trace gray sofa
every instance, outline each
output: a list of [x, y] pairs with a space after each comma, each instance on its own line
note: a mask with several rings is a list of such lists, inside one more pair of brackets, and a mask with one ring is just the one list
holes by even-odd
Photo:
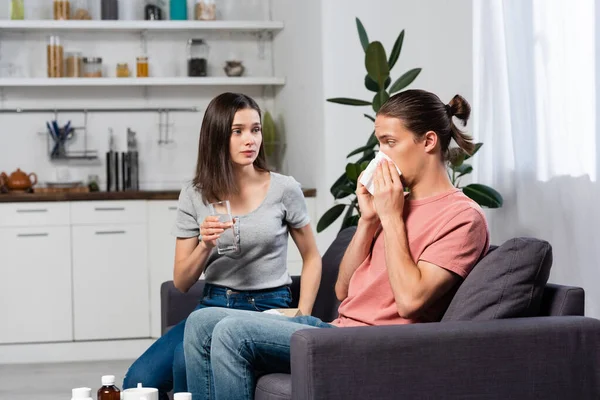
[[[584, 289], [547, 283], [552, 258], [550, 244], [532, 239], [517, 239], [494, 250], [479, 263], [460, 287], [441, 322], [413, 325], [314, 330], [308, 329], [294, 333], [291, 342], [291, 368], [288, 374], [270, 374], [261, 377], [257, 383], [256, 400], [305, 399], [335, 400], [368, 399], [465, 399], [600, 399], [600, 321], [584, 317]], [[323, 275], [313, 314], [326, 322], [336, 318], [339, 303], [335, 297], [334, 287], [341, 258], [354, 233], [354, 228], [348, 228], [340, 233], [323, 257]], [[161, 286], [163, 333], [186, 317], [194, 309], [202, 294], [203, 282], [199, 281], [187, 294], [180, 293], [169, 280]], [[299, 277], [293, 277], [292, 292], [297, 302], [299, 291]]]

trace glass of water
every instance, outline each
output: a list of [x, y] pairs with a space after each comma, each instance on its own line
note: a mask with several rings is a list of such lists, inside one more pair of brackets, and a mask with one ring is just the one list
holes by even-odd
[[225, 230], [217, 240], [217, 248], [218, 254], [222, 254], [235, 253], [239, 251], [239, 226], [233, 218], [230, 208], [230, 204], [228, 200], [221, 201], [209, 204], [209, 208], [211, 216], [216, 216], [219, 218], [219, 222], [224, 223], [232, 223], [232, 227]]

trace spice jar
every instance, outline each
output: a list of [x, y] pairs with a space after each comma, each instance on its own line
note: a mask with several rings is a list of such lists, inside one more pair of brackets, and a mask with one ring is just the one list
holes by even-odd
[[49, 36], [48, 40], [47, 51], [47, 76], [53, 78], [60, 77], [64, 76], [63, 64], [64, 60], [63, 46], [61, 44], [59, 36]]
[[119, 77], [129, 77], [130, 75], [130, 73], [129, 68], [127, 63], [117, 63], [116, 70], [116, 76]]
[[90, 20], [92, 19], [91, 15], [91, 11], [90, 0], [73, 0], [73, 11], [71, 15], [71, 20]]
[[68, 20], [70, 17], [70, 1], [66, 0], [53, 0], [53, 11], [54, 19], [57, 20]]
[[23, 20], [24, 18], [24, 0], [11, 0], [10, 5], [10, 19], [13, 20]]
[[136, 68], [137, 76], [138, 78], [145, 77], [149, 77], [149, 72], [148, 57], [146, 56], [138, 56], [136, 60]]
[[196, 0], [195, 9], [194, 7], [195, 12], [194, 12], [196, 20], [216, 20], [216, 5], [214, 0]]
[[[101, 20], [118, 20], [119, 18], [118, 10], [119, 8], [117, 0], [101, 0]], [[133, 0], [124, 0], [129, 2]]]
[[82, 57], [81, 52], [77, 51], [67, 51], [65, 58], [65, 77], [81, 77], [83, 73], [83, 61]]
[[207, 61], [209, 49], [207, 44], [205, 43], [203, 39], [189, 39], [187, 48], [188, 50], [188, 77], [198, 77], [207, 76]]
[[102, 58], [98, 57], [83, 57], [83, 77], [91, 77], [93, 78], [102, 77]]

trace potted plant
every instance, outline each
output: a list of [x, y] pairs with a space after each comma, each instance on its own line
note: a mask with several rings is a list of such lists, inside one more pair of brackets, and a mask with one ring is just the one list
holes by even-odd
[[[368, 36], [360, 19], [356, 18], [356, 23], [360, 42], [365, 52], [365, 65], [367, 73], [364, 79], [364, 85], [370, 91], [375, 93], [371, 101], [340, 97], [326, 99], [330, 102], [345, 105], [361, 107], [370, 106], [376, 114], [392, 94], [399, 92], [411, 84], [421, 72], [421, 68], [414, 68], [407, 71], [392, 83], [390, 72], [395, 65], [400, 55], [405, 35], [404, 29], [399, 34], [388, 58], [382, 43], [378, 41], [369, 42]], [[350, 226], [357, 225], [360, 215], [360, 211], [355, 193], [358, 177], [368, 164], [375, 157], [378, 143], [373, 131], [364, 145], [350, 152], [346, 158], [359, 157], [356, 161], [347, 163], [345, 171], [335, 182], [331, 187], [330, 191], [337, 203], [322, 215], [317, 225], [317, 232], [323, 231], [343, 214], [342, 229]], [[462, 189], [465, 194], [483, 207], [494, 208], [501, 207], [503, 202], [502, 196], [494, 189], [485, 185], [474, 183], [464, 186], [460, 185], [461, 178], [471, 173], [473, 169], [472, 165], [466, 163], [481, 147], [483, 143], [477, 143], [475, 149], [471, 155], [467, 154], [457, 147], [450, 150], [459, 153], [452, 163], [448, 163], [448, 173], [453, 185]], [[376, 117], [364, 112], [363, 116], [374, 122]]]

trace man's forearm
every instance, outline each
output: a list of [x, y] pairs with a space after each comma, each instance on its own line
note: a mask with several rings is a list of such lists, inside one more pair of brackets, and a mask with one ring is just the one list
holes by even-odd
[[402, 217], [387, 219], [382, 223], [385, 247], [385, 256], [389, 279], [399, 312], [402, 317], [409, 317], [414, 307], [413, 301], [416, 297], [415, 290], [418, 289], [421, 278], [421, 271], [412, 259], [408, 242], [405, 225]]
[[360, 218], [355, 234], [344, 255], [340, 264], [337, 281], [335, 286], [336, 296], [340, 301], [347, 297], [349, 283], [351, 278], [355, 271], [369, 255], [371, 248], [374, 236], [377, 230], [379, 224], [379, 220], [371, 221], [365, 221]]

